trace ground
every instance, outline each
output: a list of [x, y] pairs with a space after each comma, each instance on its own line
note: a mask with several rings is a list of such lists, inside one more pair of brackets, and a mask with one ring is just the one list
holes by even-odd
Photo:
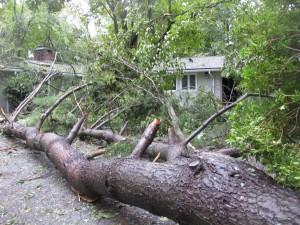
[[[78, 196], [70, 190], [70, 186], [51, 162], [47, 158], [44, 153], [28, 149], [24, 142], [15, 138], [6, 136], [0, 133], [0, 224], [24, 224], [28, 225], [39, 224], [87, 224], [91, 225], [95, 224], [104, 225], [146, 225], [150, 224], [173, 225], [177, 224], [167, 218], [155, 216], [141, 209], [127, 205], [118, 202], [107, 198], [103, 198], [93, 203], [87, 203], [79, 200]], [[94, 147], [77, 140], [75, 147], [86, 154]], [[9, 149], [8, 147], [14, 147]]]

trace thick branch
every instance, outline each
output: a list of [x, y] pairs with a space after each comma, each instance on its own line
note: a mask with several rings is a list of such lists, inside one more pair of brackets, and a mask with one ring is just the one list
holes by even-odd
[[180, 142], [183, 142], [185, 139], [184, 135], [179, 126], [178, 125], [178, 121], [177, 116], [173, 107], [171, 103], [168, 103], [168, 113], [171, 120], [172, 125], [174, 129], [174, 131], [176, 135]]
[[169, 128], [168, 131], [168, 140], [169, 146], [174, 146], [174, 144], [176, 143], [175, 139], [176, 141], [175, 132], [173, 128]]
[[155, 136], [160, 124], [160, 120], [156, 119], [145, 129], [145, 130], [141, 139], [133, 151], [130, 156], [132, 158], [140, 158], [152, 142]]
[[123, 137], [119, 134], [115, 134], [111, 131], [100, 130], [90, 129], [88, 128], [83, 130], [78, 133], [79, 136], [85, 136], [85, 135], [94, 137], [107, 141], [109, 143], [123, 141], [127, 139]]
[[73, 127], [71, 131], [69, 133], [66, 139], [69, 144], [71, 144], [76, 137], [82, 125], [86, 119], [88, 114], [86, 112], [80, 119]]
[[233, 157], [239, 157], [240, 155], [240, 151], [238, 149], [234, 148], [223, 148], [225, 149], [220, 149], [217, 151], [215, 152], [218, 153], [226, 155]]
[[78, 86], [69, 91], [63, 95], [58, 99], [56, 101], [51, 107], [47, 109], [45, 113], [44, 112], [35, 126], [39, 131], [41, 127], [45, 120], [54, 109], [59, 106], [60, 103], [70, 95], [77, 91], [78, 91], [86, 87], [89, 84], [83, 84], [85, 85]]
[[236, 101], [225, 107], [220, 110], [214, 114], [209, 118], [196, 130], [187, 138], [181, 143], [185, 145], [186, 145], [195, 137], [203, 130], [208, 126], [210, 122], [211, 122], [216, 118], [221, 115], [225, 112], [227, 111], [243, 100], [247, 97], [248, 97], [248, 93], [246, 93]]

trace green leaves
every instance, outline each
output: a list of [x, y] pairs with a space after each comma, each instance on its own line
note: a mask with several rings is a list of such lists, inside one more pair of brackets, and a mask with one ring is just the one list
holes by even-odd
[[[299, 175], [299, 166], [300, 158], [299, 143], [291, 142], [291, 140], [299, 140], [299, 129], [293, 123], [292, 127], [289, 121], [291, 112], [288, 108], [288, 105], [282, 105], [282, 101], [272, 98], [270, 99], [251, 99], [238, 105], [236, 109], [230, 118], [232, 125], [229, 138], [227, 139], [228, 144], [238, 147], [241, 150], [244, 157], [253, 156], [265, 165], [268, 172], [270, 173], [274, 173], [277, 180], [285, 185], [300, 188], [300, 182], [297, 178]], [[279, 97], [284, 99], [287, 97]]]

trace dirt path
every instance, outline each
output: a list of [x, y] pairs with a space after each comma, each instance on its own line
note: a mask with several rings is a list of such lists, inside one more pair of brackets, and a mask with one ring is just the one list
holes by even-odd
[[[71, 224], [128, 225], [143, 225], [152, 224], [173, 225], [177, 224], [172, 221], [162, 217], [158, 217], [138, 208], [129, 206], [107, 198], [103, 198], [95, 203], [86, 203], [79, 200], [75, 193], [72, 192], [69, 185], [54, 166], [47, 158], [44, 153], [28, 149], [22, 141], [7, 137], [0, 133], [0, 224], [24, 224], [28, 225], [35, 224], [39, 225], [44, 224]], [[87, 151], [92, 147], [77, 141], [76, 146], [80, 151]], [[9, 149], [3, 149], [6, 147], [11, 147], [15, 145], [15, 148]]]

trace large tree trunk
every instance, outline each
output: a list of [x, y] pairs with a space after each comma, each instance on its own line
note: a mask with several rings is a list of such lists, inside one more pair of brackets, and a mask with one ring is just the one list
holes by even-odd
[[178, 159], [171, 164], [153, 163], [139, 159], [127, 158], [120, 158], [108, 160], [102, 159], [90, 161], [86, 160], [84, 156], [70, 146], [66, 139], [52, 133], [41, 133], [36, 129], [23, 126], [15, 123], [6, 126], [5, 131], [25, 140], [30, 147], [43, 151], [47, 154], [48, 158], [53, 162], [66, 178], [72, 187], [83, 194], [97, 196], [102, 195], [107, 196], [128, 204], [140, 207], [158, 215], [166, 216], [182, 224], [300, 224], [300, 194], [292, 190], [284, 188], [276, 183], [262, 172], [241, 161], [220, 154], [204, 153], [199, 157], [183, 158]]

